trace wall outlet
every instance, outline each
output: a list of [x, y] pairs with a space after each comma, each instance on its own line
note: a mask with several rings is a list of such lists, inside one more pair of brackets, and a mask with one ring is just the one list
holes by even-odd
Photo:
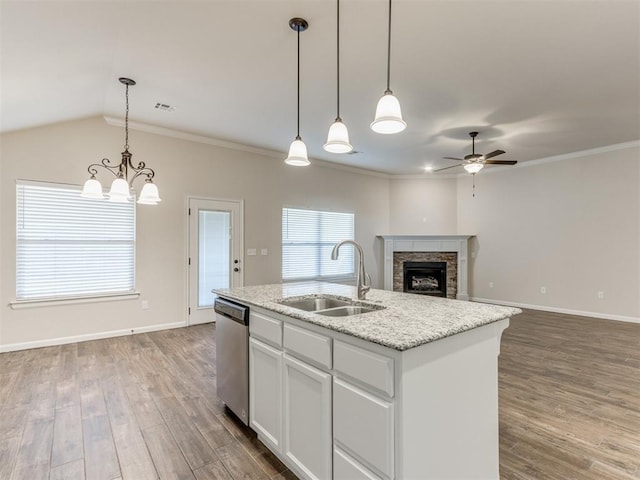
[[265, 256], [268, 255], [268, 249], [264, 248], [262, 249], [261, 250], [261, 255]]
[[141, 306], [142, 310], [148, 310], [150, 308], [148, 300], [142, 300], [141, 302]]
[[493, 288], [494, 286], [494, 282], [489, 282], [489, 288]]
[[542, 294], [546, 294], [547, 292], [547, 290], [545, 286], [541, 286], [540, 289], [540, 293]]
[[597, 294], [597, 298], [602, 300], [603, 298], [604, 300], [605, 296], [604, 291], [598, 291]]
[[251, 249], [247, 249], [247, 255], [250, 256], [255, 256], [257, 254], [257, 250], [253, 248], [249, 248]]

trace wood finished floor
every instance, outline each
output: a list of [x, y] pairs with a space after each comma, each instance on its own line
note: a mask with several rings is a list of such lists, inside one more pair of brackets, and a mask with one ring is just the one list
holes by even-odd
[[[0, 480], [122, 479], [126, 480], [165, 479], [296, 479], [256, 438], [254, 434], [226, 413], [215, 392], [215, 330], [212, 324], [47, 348], [0, 354]], [[502, 480], [574, 479], [583, 480], [640, 479], [640, 325], [541, 312], [529, 311], [515, 318], [503, 335], [500, 362], [500, 464]]]

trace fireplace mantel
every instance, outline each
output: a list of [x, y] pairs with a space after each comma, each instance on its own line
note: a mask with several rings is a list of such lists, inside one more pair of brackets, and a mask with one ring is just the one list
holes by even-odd
[[383, 277], [385, 290], [393, 290], [393, 252], [457, 252], [457, 299], [464, 300], [469, 300], [468, 285], [468, 241], [474, 235], [378, 235], [383, 241]]

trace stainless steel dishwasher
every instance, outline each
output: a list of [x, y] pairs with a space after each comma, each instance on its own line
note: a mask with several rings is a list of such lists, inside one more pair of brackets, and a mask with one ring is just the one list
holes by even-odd
[[218, 297], [214, 303], [214, 310], [216, 314], [216, 362], [217, 391], [219, 397], [227, 406], [245, 425], [249, 425], [249, 365], [248, 361], [249, 317], [249, 307]]

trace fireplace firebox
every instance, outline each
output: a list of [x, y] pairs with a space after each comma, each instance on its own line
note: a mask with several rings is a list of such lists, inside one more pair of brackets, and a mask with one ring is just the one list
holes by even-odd
[[447, 262], [403, 262], [403, 292], [443, 297], [447, 297], [446, 278]]

